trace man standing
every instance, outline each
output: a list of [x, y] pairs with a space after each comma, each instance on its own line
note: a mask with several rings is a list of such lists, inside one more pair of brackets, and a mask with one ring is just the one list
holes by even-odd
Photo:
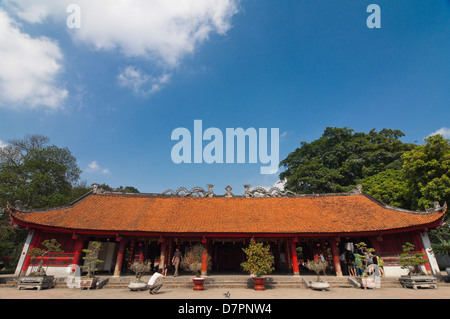
[[167, 270], [167, 268], [164, 272], [164, 274], [162, 274], [163, 270], [162, 269], [158, 269], [158, 271], [153, 274], [148, 283], [149, 293], [152, 294], [156, 294], [163, 284], [161, 283], [162, 279], [166, 278]]
[[181, 252], [180, 252], [179, 248], [176, 248], [176, 250], [172, 259], [172, 264], [174, 265], [175, 269], [174, 277], [178, 276], [178, 271], [182, 256]]

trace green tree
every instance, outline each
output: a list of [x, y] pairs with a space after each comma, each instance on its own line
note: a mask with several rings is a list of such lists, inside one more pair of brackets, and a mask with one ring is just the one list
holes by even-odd
[[106, 191], [111, 192], [131, 193], [140, 193], [139, 190], [132, 186], [125, 186], [127, 187], [120, 186], [117, 188], [110, 187], [109, 185], [105, 184], [100, 184], [99, 187]]
[[387, 204], [392, 206], [406, 208], [410, 208], [410, 201], [408, 187], [403, 171], [394, 169], [390, 169], [366, 178], [361, 181], [361, 185], [363, 186], [363, 190], [370, 195]]
[[450, 202], [450, 140], [446, 139], [440, 134], [425, 138], [425, 144], [417, 146], [410, 151], [403, 154], [404, 163], [403, 170], [410, 194], [411, 202], [411, 209], [417, 209], [422, 210], [433, 206], [435, 201], [439, 201], [441, 204], [445, 202]]
[[320, 138], [310, 143], [302, 142], [301, 146], [287, 156], [279, 165], [285, 167], [285, 171], [280, 174], [280, 180], [286, 180], [285, 188], [298, 193], [326, 193], [345, 192], [350, 190], [364, 178], [389, 169], [401, 169], [402, 161], [401, 155], [406, 151], [412, 149], [413, 145], [404, 143], [399, 139], [405, 135], [400, 130], [384, 129], [377, 133], [374, 129], [367, 133], [355, 133], [353, 129], [327, 127]]
[[41, 135], [31, 135], [21, 139], [14, 139], [8, 142], [8, 146], [0, 148], [0, 256], [7, 256], [12, 260], [10, 265], [14, 265], [19, 257], [26, 235], [25, 230], [14, 230], [8, 223], [10, 218], [4, 209], [8, 203], [15, 205], [16, 200], [20, 200], [24, 205], [33, 208], [47, 208], [64, 205], [70, 202], [74, 199], [72, 184], [78, 180], [81, 172], [76, 163], [76, 159], [67, 148], [59, 148], [54, 145], [48, 145], [50, 139]]
[[7, 202], [13, 203], [18, 199], [26, 206], [34, 208], [48, 208], [62, 205], [67, 203], [71, 198], [72, 184], [76, 182], [79, 178], [81, 171], [77, 165], [75, 158], [67, 148], [59, 148], [54, 145], [48, 145], [49, 138], [39, 135], [28, 136], [23, 139], [16, 139], [9, 141], [9, 145], [0, 149], [0, 206], [5, 207]]

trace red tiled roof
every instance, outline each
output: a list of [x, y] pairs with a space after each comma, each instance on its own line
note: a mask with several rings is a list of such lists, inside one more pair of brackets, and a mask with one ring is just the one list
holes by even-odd
[[91, 193], [72, 205], [54, 210], [30, 212], [21, 212], [14, 209], [9, 210], [11, 217], [18, 224], [33, 227], [49, 227], [65, 230], [127, 232], [172, 233], [224, 233], [228, 234], [259, 233], [264, 234], [350, 233], [410, 229], [416, 227], [428, 227], [438, 225], [445, 212], [446, 206], [438, 211], [429, 213], [412, 212], [393, 208], [378, 202], [365, 194], [342, 194], [315, 196], [262, 198], [224, 197], [205, 198], [137, 195], [99, 194]]

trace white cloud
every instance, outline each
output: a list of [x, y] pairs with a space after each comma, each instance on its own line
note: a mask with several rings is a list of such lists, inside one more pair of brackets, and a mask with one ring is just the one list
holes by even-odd
[[142, 95], [146, 95], [151, 94], [162, 89], [163, 85], [167, 84], [170, 78], [170, 74], [165, 73], [160, 76], [155, 78], [145, 73], [139, 69], [133, 66], [129, 66], [122, 71], [118, 76], [119, 85], [123, 87], [127, 87], [131, 89], [136, 93]]
[[439, 134], [443, 135], [444, 138], [449, 139], [450, 139], [450, 128], [444, 127], [443, 127], [438, 130], [430, 134], [429, 136], [431, 136]]
[[25, 109], [27, 108], [44, 107], [52, 109], [56, 109], [61, 107], [68, 94], [67, 90], [61, 88], [57, 82], [57, 77], [62, 71], [61, 61], [63, 57], [59, 48], [58, 44], [54, 41], [45, 37], [33, 38], [29, 35], [20, 31], [19, 26], [6, 12], [0, 9], [0, 107], [21, 108]]
[[[197, 46], [209, 38], [210, 34], [215, 33], [223, 35], [229, 30], [231, 17], [238, 12], [238, 0], [127, 0], [118, 1], [102, 0], [77, 0], [76, 4], [81, 8], [81, 28], [68, 30], [75, 39], [98, 50], [104, 50], [119, 49], [126, 57], [141, 57], [155, 61], [169, 67], [176, 67], [181, 59], [187, 55], [193, 53]], [[5, 5], [19, 17], [30, 23], [41, 23], [50, 17], [65, 23], [70, 14], [65, 11], [67, 7], [73, 0], [46, 0], [37, 5], [35, 0], [7, 0]]]
[[97, 161], [92, 161], [92, 162], [88, 164], [88, 168], [85, 170], [89, 173], [94, 173], [109, 174], [110, 172], [110, 170], [109, 169], [100, 167], [100, 166]]
[[[120, 85], [131, 88], [133, 92], [146, 95], [161, 90], [168, 82], [173, 70], [178, 67], [184, 58], [193, 54], [197, 48], [213, 34], [224, 35], [231, 27], [231, 18], [238, 13], [238, 0], [122, 0], [118, 1], [102, 0], [76, 0], [76, 4], [81, 10], [81, 28], [67, 29], [67, 20], [71, 15], [67, 8], [74, 0], [48, 0], [44, 1], [28, 0], [4, 0], [2, 6], [18, 19], [33, 24], [55, 22], [65, 28], [75, 42], [97, 51], [117, 51], [127, 58], [138, 58], [151, 63], [152, 67], [160, 70], [158, 74], [151, 76], [133, 67], [128, 67], [118, 75]], [[62, 57], [55, 42], [45, 38], [33, 39], [27, 37], [28, 42], [40, 43], [42, 48], [26, 50], [18, 55], [10, 54], [18, 60], [31, 61], [40, 61], [44, 59], [43, 63], [34, 63], [34, 68], [41, 66], [44, 70], [22, 70], [23, 77], [19, 80], [14, 78], [8, 80], [5, 85], [9, 83], [14, 88], [11, 99], [20, 97], [23, 101], [27, 96], [31, 106], [43, 104], [56, 109], [67, 96], [67, 91], [57, 88], [52, 82], [61, 68], [60, 62]], [[22, 87], [18, 85], [24, 78], [28, 79]], [[19, 63], [15, 63], [10, 69], [14, 70]], [[28, 54], [25, 60], [21, 55]], [[25, 34], [21, 38], [25, 43]], [[25, 78], [29, 73], [33, 76]], [[39, 59], [32, 59], [37, 55]]]

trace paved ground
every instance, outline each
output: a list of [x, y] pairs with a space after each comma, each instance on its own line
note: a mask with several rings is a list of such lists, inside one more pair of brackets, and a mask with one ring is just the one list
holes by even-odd
[[[307, 289], [284, 288], [268, 289], [264, 291], [255, 291], [251, 289], [239, 288], [228, 289], [224, 288], [212, 288], [202, 291], [194, 291], [188, 288], [166, 288], [163, 286], [157, 295], [151, 295], [146, 291], [131, 291], [128, 289], [118, 288], [114, 289], [110, 288], [106, 289], [86, 290], [64, 288], [46, 289], [40, 291], [34, 290], [19, 290], [16, 288], [0, 288], [0, 299], [181, 299], [185, 300], [194, 299], [213, 299], [222, 300], [245, 299], [354, 299], [450, 299], [450, 287], [439, 287], [435, 289], [427, 289], [385, 288], [370, 290], [351, 288], [332, 288], [328, 291], [315, 291]], [[230, 292], [230, 299], [226, 298], [223, 294], [228, 291]]]

